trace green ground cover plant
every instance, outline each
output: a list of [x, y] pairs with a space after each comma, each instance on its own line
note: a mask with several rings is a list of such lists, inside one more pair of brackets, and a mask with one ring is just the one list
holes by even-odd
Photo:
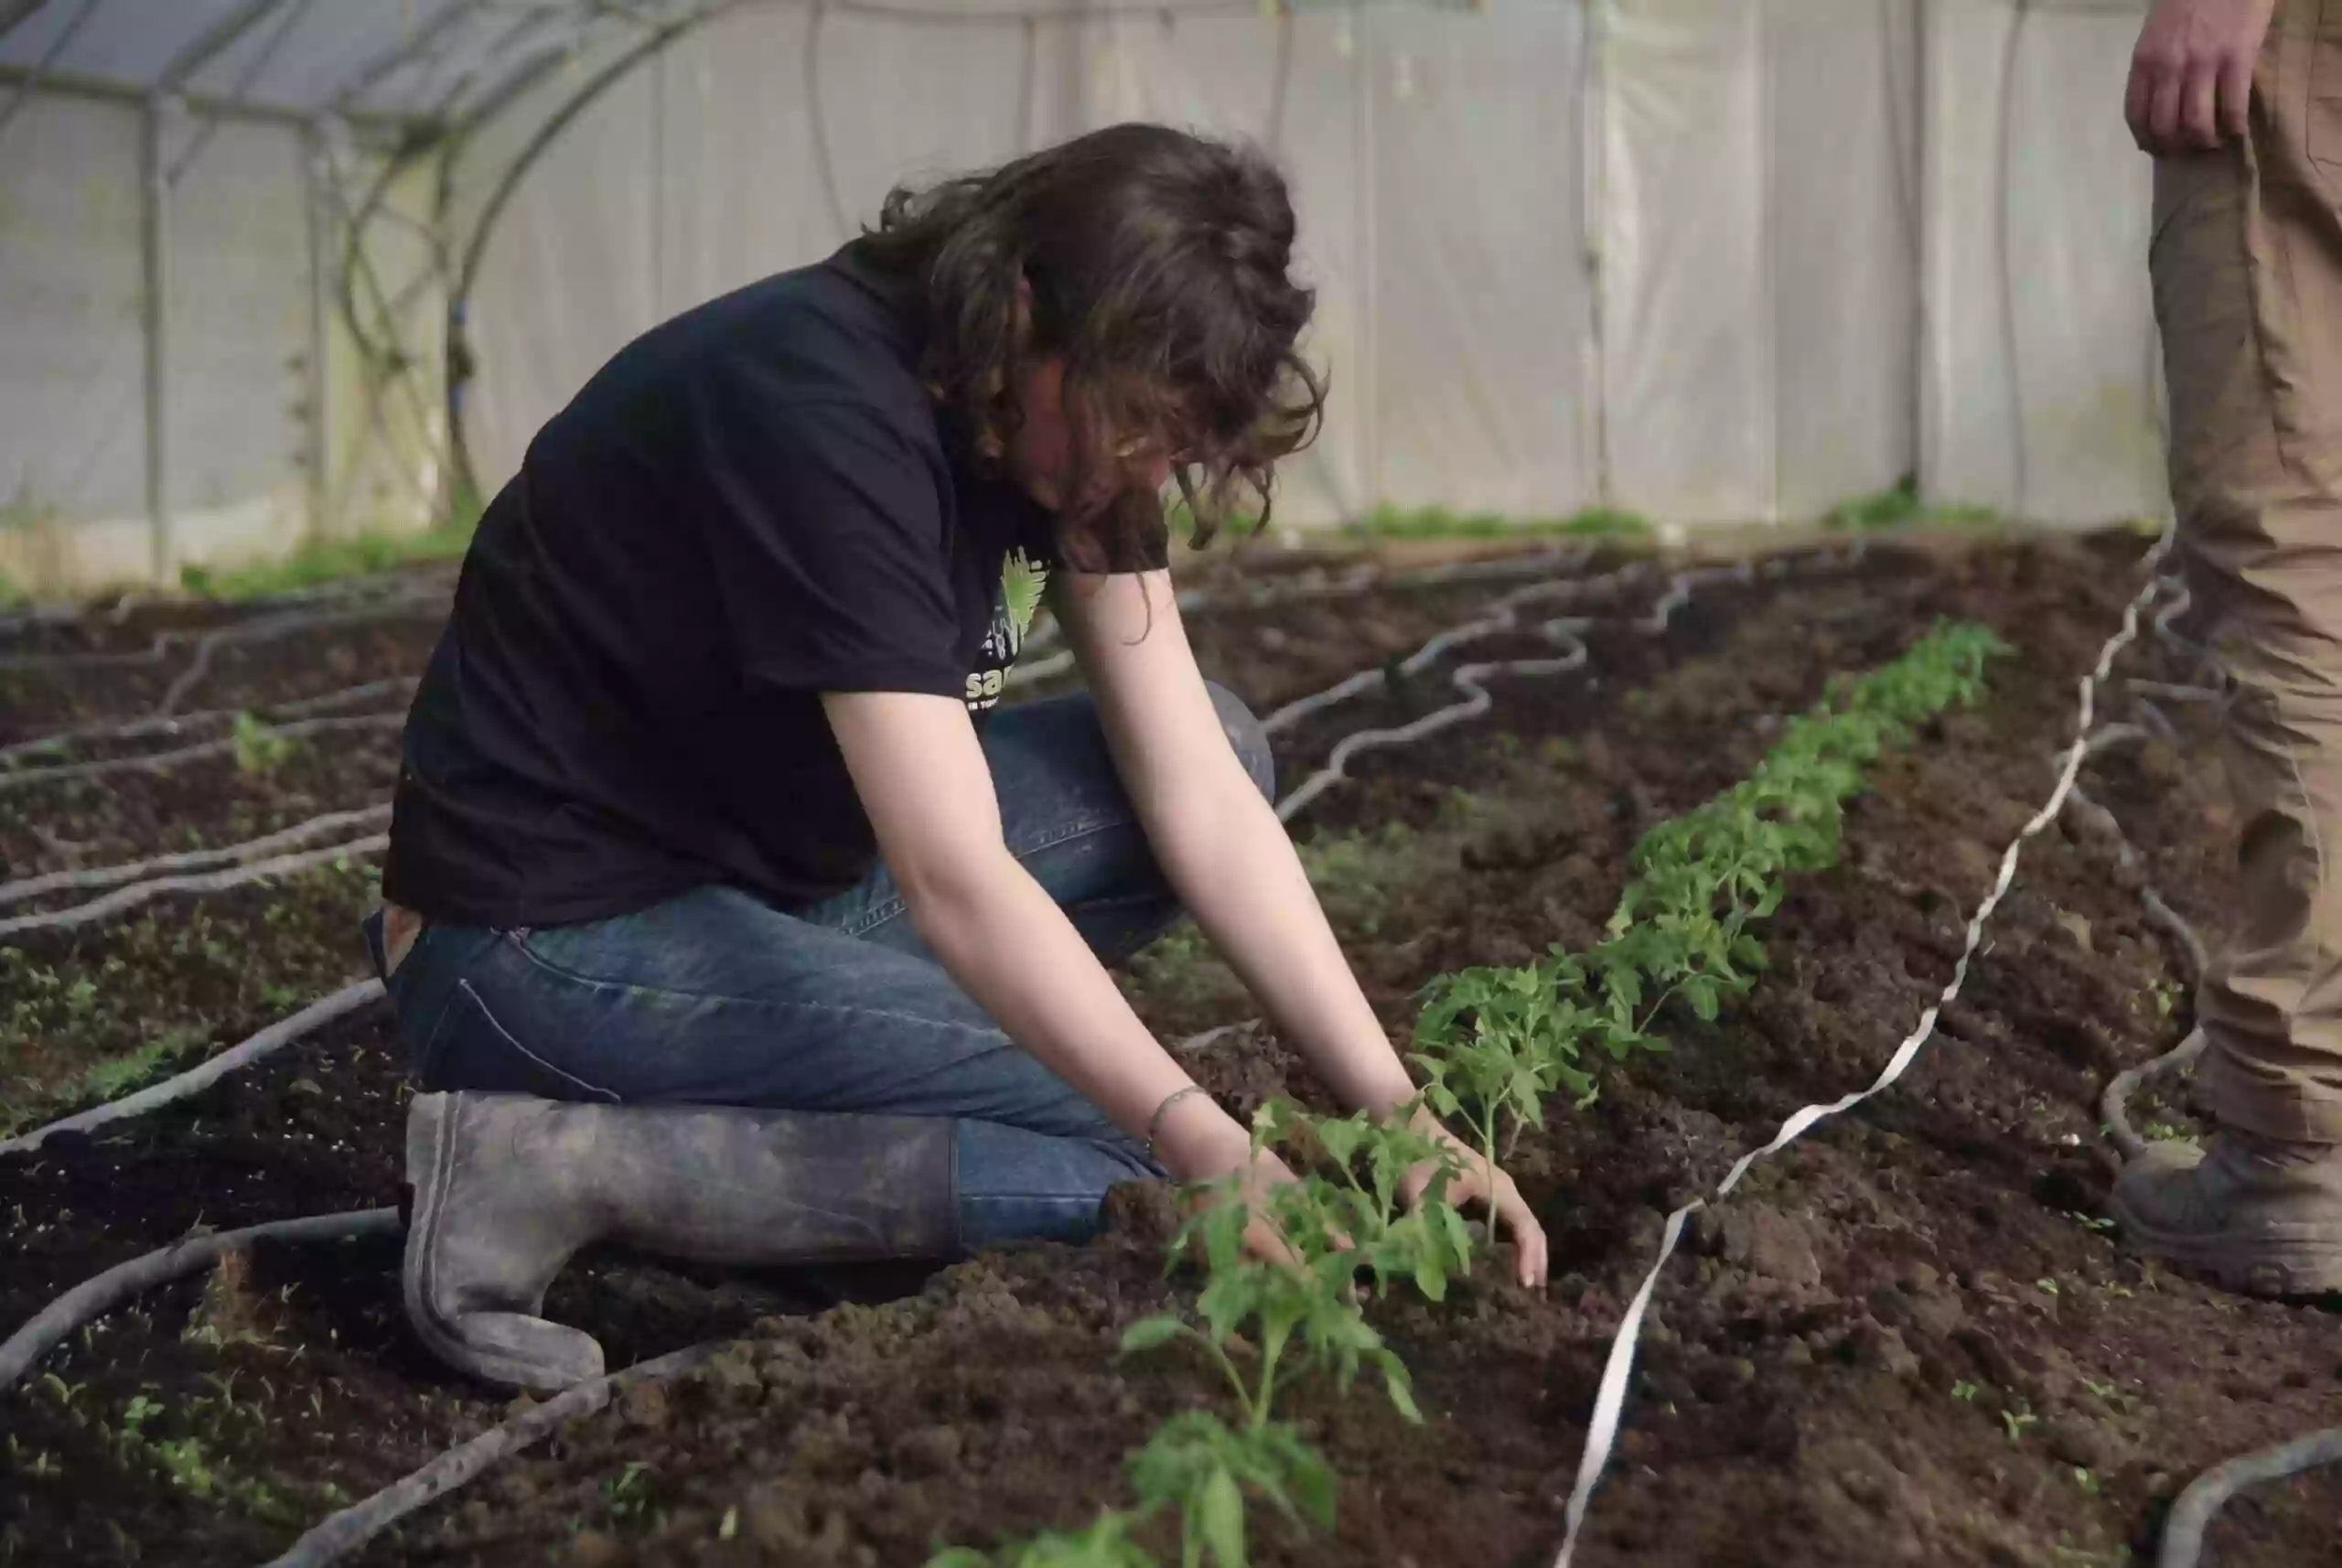
[[225, 568], [188, 565], [180, 570], [181, 587], [199, 596], [230, 603], [414, 565], [460, 559], [468, 547], [473, 531], [469, 522], [441, 524], [422, 531], [398, 533], [371, 532], [346, 538], [307, 542], [285, 559]]

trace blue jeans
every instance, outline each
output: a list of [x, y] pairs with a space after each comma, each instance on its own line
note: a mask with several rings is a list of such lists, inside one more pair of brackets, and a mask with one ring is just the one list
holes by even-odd
[[[579, 1102], [701, 1104], [953, 1118], [956, 1197], [962, 1246], [971, 1250], [1019, 1237], [1080, 1240], [1094, 1232], [1101, 1197], [1116, 1182], [1166, 1174], [1134, 1141], [1004, 1035], [932, 958], [882, 865], [855, 887], [811, 907], [785, 911], [736, 888], [708, 886], [635, 914], [578, 925], [500, 929], [428, 924], [388, 982], [402, 1047], [421, 1089], [516, 1092]], [[1008, 708], [992, 717], [983, 742], [1002, 811], [1006, 846], [1063, 908], [1102, 961], [1123, 960], [1181, 918], [1112, 761], [1092, 700], [1080, 693]], [[1273, 789], [1270, 751], [1256, 720], [1232, 694], [1212, 688], [1225, 731], [1263, 793]]]

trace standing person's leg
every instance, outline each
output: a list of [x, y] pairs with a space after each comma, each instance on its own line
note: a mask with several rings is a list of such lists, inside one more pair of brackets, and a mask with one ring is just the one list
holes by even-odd
[[2229, 685], [2223, 741], [2240, 822], [2241, 920], [2199, 990], [2208, 1087], [2222, 1131], [2200, 1158], [2192, 1145], [2161, 1145], [2125, 1174], [2115, 1193], [2115, 1210], [2139, 1246], [2216, 1275], [2230, 1287], [2278, 1294], [2342, 1289], [2342, 5], [2311, 0], [2282, 7], [2258, 67], [2250, 140], [2217, 153], [2158, 161], [2151, 267], [2170, 386], [2172, 488], [2191, 585], [2209, 613]]
[[[536, 1317], [545, 1286], [576, 1247], [601, 1236], [720, 1262], [787, 1262], [944, 1255], [1018, 1237], [1082, 1238], [1107, 1187], [1161, 1170], [1071, 1089], [1014, 1045], [922, 950], [882, 871], [847, 897], [791, 915], [730, 890], [705, 889], [635, 916], [571, 928], [518, 931], [427, 930], [390, 983], [421, 1095], [410, 1117], [408, 1164], [416, 1196], [406, 1268], [409, 1316], [441, 1357], [500, 1380], [553, 1387], [592, 1373], [600, 1354], [589, 1337]], [[1011, 845], [1111, 961], [1169, 925], [1178, 913], [1113, 774], [1091, 704], [1078, 697], [1004, 714], [987, 737]], [[1223, 694], [1230, 732], [1266, 789], [1266, 748], [1249, 715]]]

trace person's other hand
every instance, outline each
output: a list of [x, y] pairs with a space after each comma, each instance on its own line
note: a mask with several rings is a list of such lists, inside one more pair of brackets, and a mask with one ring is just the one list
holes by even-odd
[[[1547, 1240], [1540, 1223], [1509, 1175], [1490, 1165], [1480, 1153], [1456, 1136], [1426, 1112], [1417, 1115], [1415, 1126], [1447, 1149], [1455, 1167], [1445, 1193], [1445, 1200], [1460, 1209], [1475, 1202], [1485, 1203], [1496, 1226], [1510, 1237], [1516, 1251], [1516, 1279], [1525, 1288], [1542, 1289], [1548, 1271]], [[1411, 1205], [1428, 1186], [1437, 1167], [1429, 1165], [1412, 1173], [1402, 1190]]]
[[[1252, 1216], [1244, 1233], [1245, 1251], [1260, 1261], [1297, 1268], [1301, 1258], [1269, 1217], [1272, 1188], [1298, 1179], [1278, 1155], [1263, 1149], [1255, 1154], [1244, 1170], [1238, 1188]], [[1346, 1246], [1346, 1238], [1337, 1241]]]
[[2125, 115], [2135, 142], [2145, 152], [2160, 156], [2210, 150], [2247, 134], [2254, 70], [2276, 0], [2158, 0], [2143, 27], [2134, 50], [2125, 101]]

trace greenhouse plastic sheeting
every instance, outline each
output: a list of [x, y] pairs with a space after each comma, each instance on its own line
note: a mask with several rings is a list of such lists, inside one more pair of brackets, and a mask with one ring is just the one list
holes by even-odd
[[[467, 411], [474, 461], [489, 487], [509, 475], [535, 428], [619, 346], [661, 318], [774, 271], [822, 258], [845, 241], [901, 175], [1007, 157], [1019, 143], [1015, 113], [1025, 48], [1021, 28], [989, 23], [908, 25], [848, 15], [823, 18], [817, 36], [818, 107], [839, 204], [833, 210], [814, 134], [814, 102], [803, 91], [811, 13], [763, 6], [736, 12], [689, 34], [612, 88], [564, 131], [505, 209], [469, 303], [467, 328], [483, 370]], [[464, 157], [466, 166], [494, 169], [515, 151], [533, 119], [524, 107]]]
[[111, 517], [143, 520], [144, 481], [140, 122], [109, 105], [44, 98], [25, 105], [0, 143], [0, 502], [19, 527], [54, 516], [75, 521]]
[[[1324, 439], [1284, 475], [1279, 515], [1307, 525], [1353, 516], [1380, 501], [1531, 514], [1579, 506], [1592, 496], [1592, 421], [1581, 345], [1587, 335], [1577, 93], [1582, 33], [1580, 14], [1535, 0], [1509, 0], [1478, 16], [1382, 9], [1296, 15], [1283, 61], [1274, 19], [1120, 16], [1019, 27], [831, 16], [814, 41], [826, 179], [803, 83], [808, 15], [752, 8], [711, 22], [606, 95], [566, 129], [503, 214], [468, 313], [483, 371], [467, 424], [484, 483], [508, 476], [534, 429], [608, 353], [658, 317], [768, 272], [818, 258], [875, 213], [892, 184], [986, 164], [1096, 125], [1143, 117], [1277, 145], [1304, 217], [1299, 269], [1320, 292], [1308, 354], [1335, 387]], [[516, 146], [531, 116], [520, 112], [494, 137]], [[506, 149], [489, 146], [466, 156], [487, 167]], [[882, 81], [886, 93], [843, 91], [841, 83]]]
[[2166, 511], [2160, 433], [2162, 397], [2146, 263], [2152, 167], [2133, 145], [2120, 112], [2130, 54], [2140, 23], [2134, 11], [1942, 0], [1928, 10], [1926, 149], [1927, 435], [1922, 478], [1928, 492], [2057, 521], [2085, 521]]
[[[981, 165], [1133, 115], [1273, 142], [1301, 208], [1300, 266], [1321, 300], [1306, 349], [1334, 388], [1324, 440], [1284, 475], [1281, 520], [1318, 526], [1391, 504], [1547, 516], [1606, 503], [1689, 523], [1802, 518], [1915, 473], [1925, 495], [2078, 524], [2164, 510], [2158, 378], [2144, 262], [2150, 170], [2122, 126], [2121, 84], [2143, 0], [1489, 0], [1486, 5], [1310, 3], [1276, 16], [1130, 6], [1022, 20], [1016, 0], [898, 0], [891, 8], [752, 0], [680, 33], [570, 116], [575, 97], [697, 0], [639, 0], [627, 8], [482, 0], [295, 0], [193, 72], [185, 91], [242, 102], [247, 120], [205, 131], [200, 102], [170, 113], [173, 147], [206, 141], [170, 201], [169, 496], [176, 559], [424, 515], [449, 497], [439, 347], [449, 268], [480, 246], [464, 317], [473, 367], [458, 408], [475, 475], [490, 489], [511, 473], [534, 430], [628, 338], [701, 299], [831, 252], [897, 182]], [[0, 73], [54, 60], [80, 95], [0, 96], [0, 499], [21, 527], [0, 533], [0, 571], [71, 581], [145, 559], [141, 124], [136, 89], [238, 7], [228, 0], [101, 0], [69, 37], [88, 0], [52, 0], [0, 41]], [[309, 281], [300, 115], [338, 102], [360, 118], [328, 133], [358, 183], [394, 134], [384, 116], [502, 104], [456, 152], [418, 159], [361, 242], [398, 331], [328, 322], [328, 482], [309, 486]], [[552, 125], [544, 150], [500, 199], [513, 162]]]
[[[142, 119], [104, 104], [47, 97], [29, 102], [11, 125], [0, 169], [0, 506], [7, 521], [0, 566], [14, 575], [145, 576], [154, 558], [145, 510], [144, 277], [140, 235]], [[174, 542], [166, 567], [215, 554], [272, 553], [296, 539], [305, 519], [303, 402], [309, 332], [307, 232], [297, 133], [245, 123], [202, 128], [180, 115], [165, 116], [164, 157], [184, 170], [170, 198], [170, 392], [166, 403]]]

